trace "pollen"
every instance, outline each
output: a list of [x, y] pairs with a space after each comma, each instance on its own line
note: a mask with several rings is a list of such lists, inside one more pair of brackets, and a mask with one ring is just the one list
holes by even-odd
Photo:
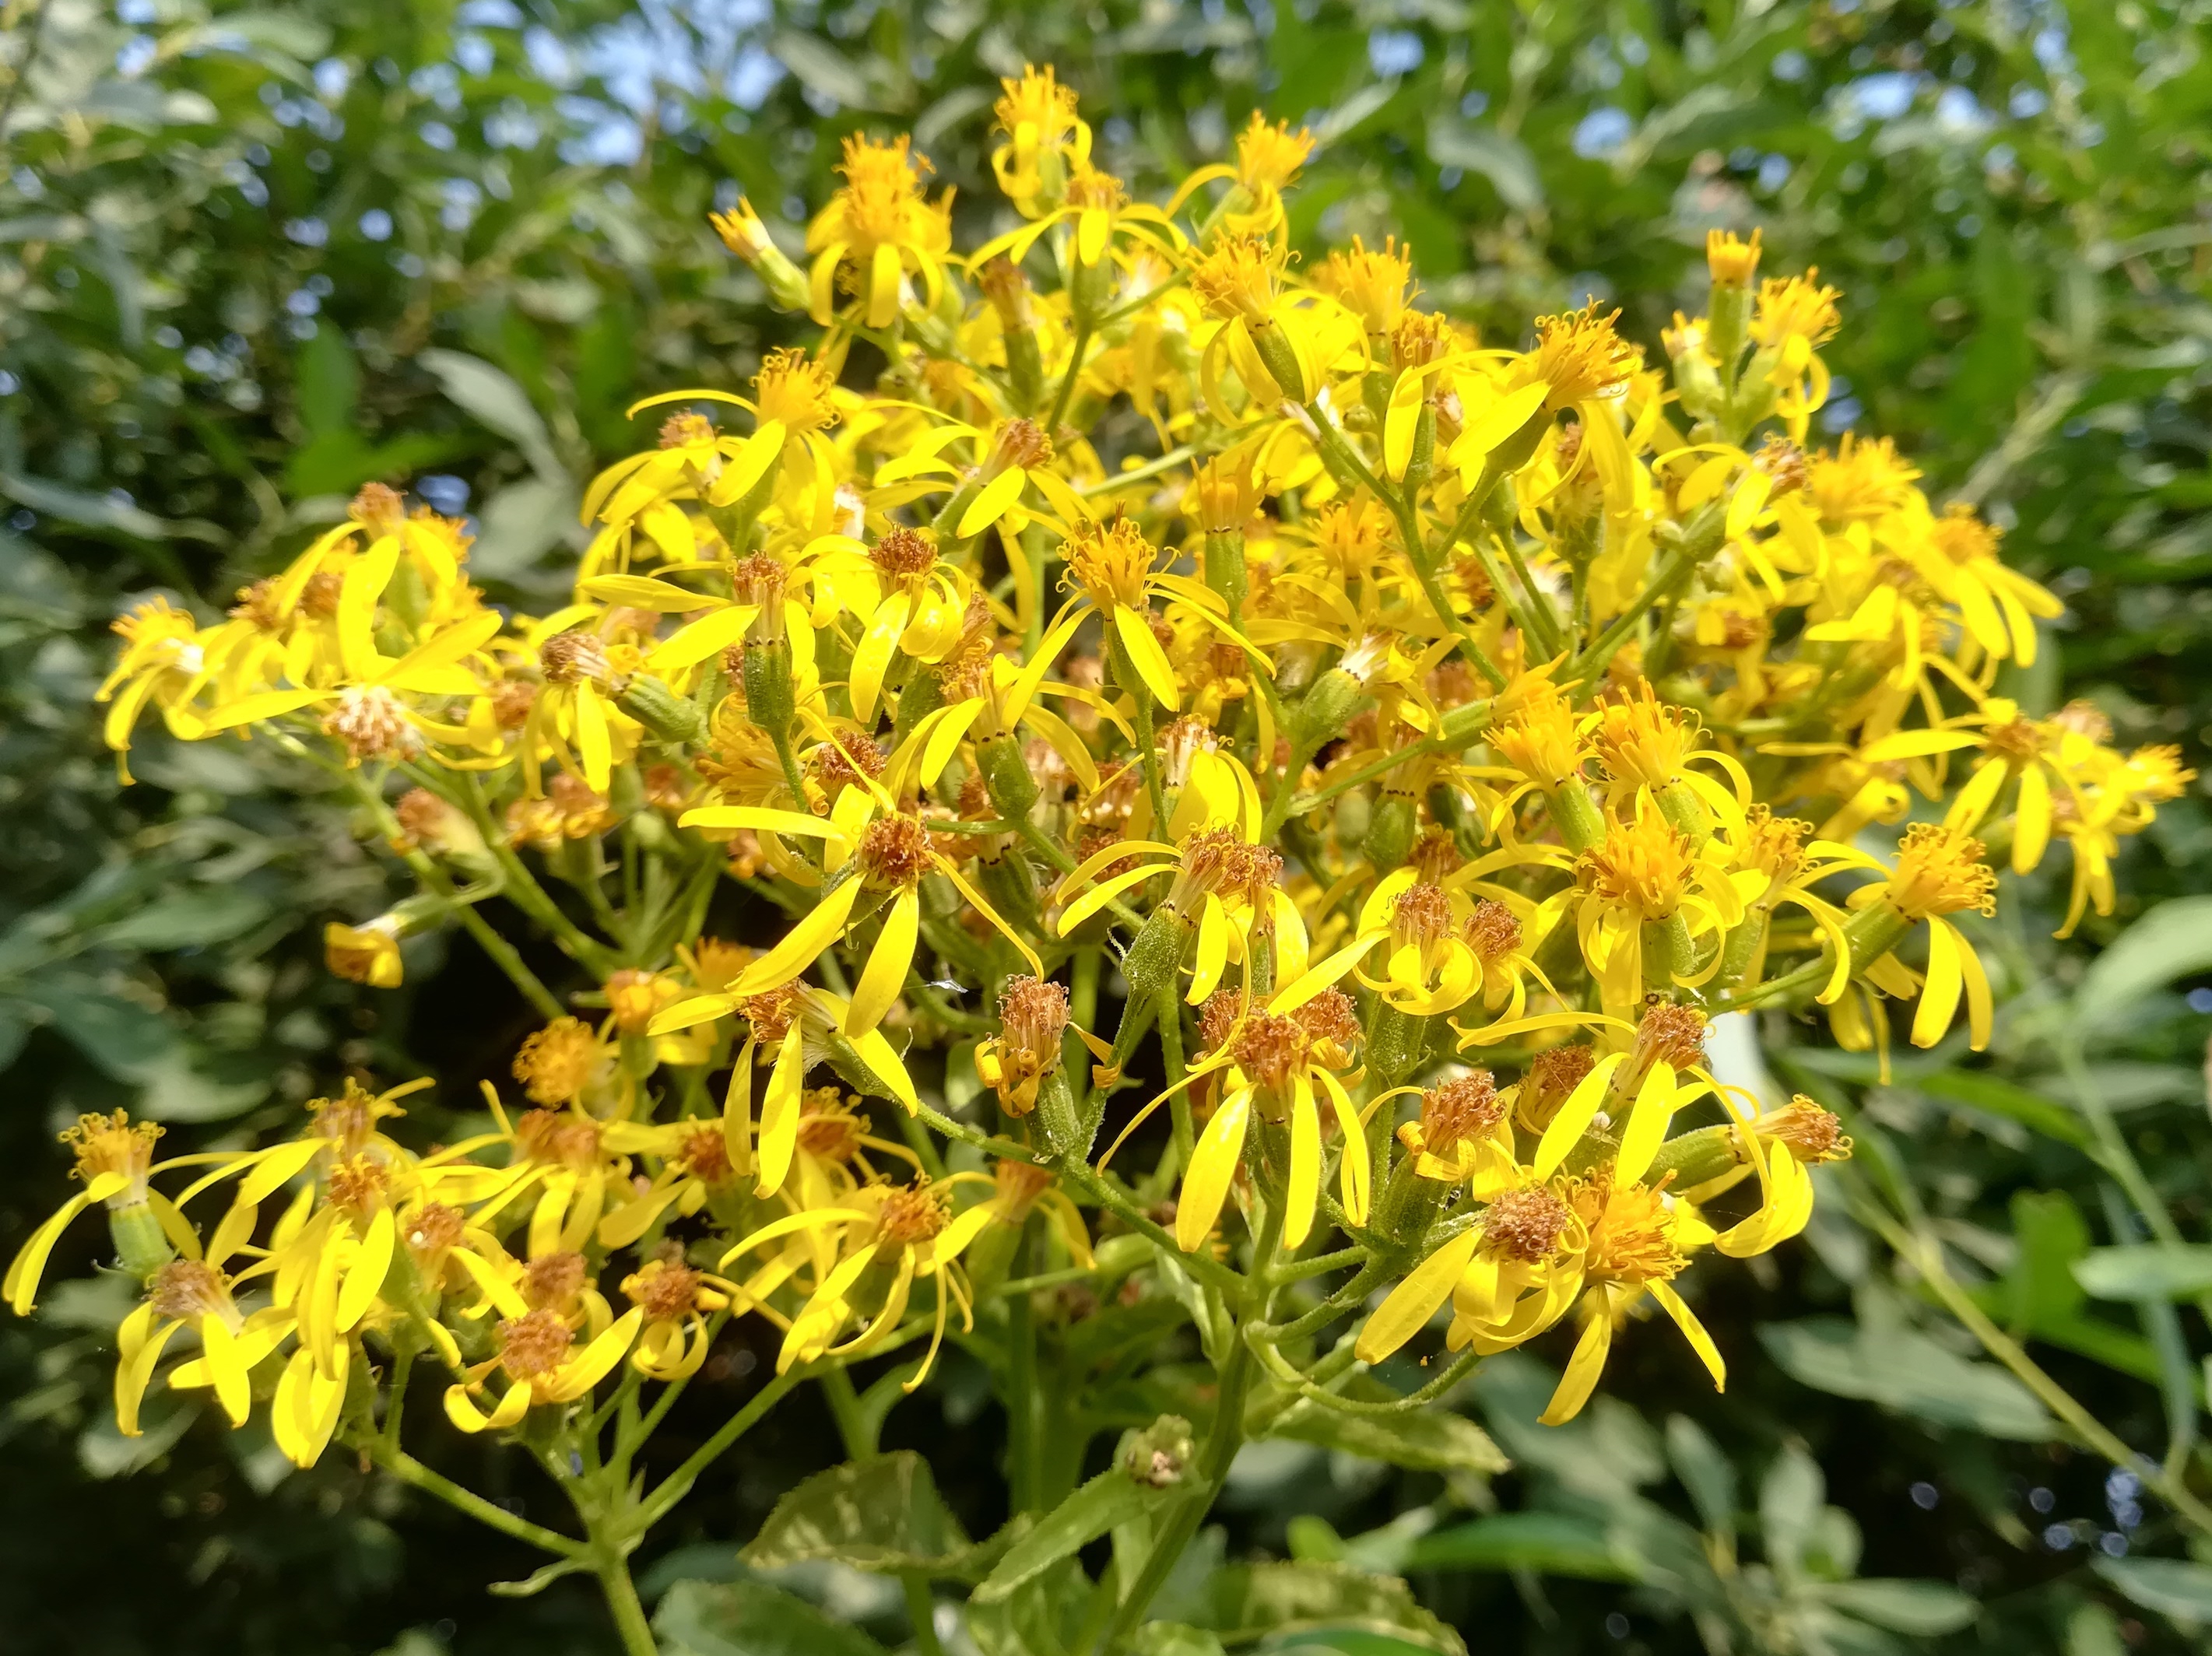
[[1996, 526], [1978, 517], [1972, 507], [1960, 501], [1952, 505], [1928, 531], [1930, 546], [1954, 565], [1960, 567], [1997, 560], [2001, 534]]
[[1679, 1071], [1705, 1062], [1704, 1044], [1708, 1023], [1705, 1014], [1694, 1008], [1656, 999], [1647, 1005], [1638, 1024], [1634, 1046], [1634, 1064], [1639, 1072], [1656, 1062], [1663, 1062]]
[[540, 668], [548, 684], [570, 684], [586, 681], [599, 686], [606, 686], [613, 674], [605, 642], [592, 634], [570, 632], [560, 634], [547, 640], [539, 649]]
[[559, 1314], [549, 1309], [535, 1309], [520, 1318], [503, 1319], [497, 1325], [498, 1362], [509, 1379], [517, 1382], [533, 1380], [550, 1375], [565, 1362], [573, 1344], [574, 1332]]
[[577, 1300], [584, 1287], [587, 1272], [586, 1260], [580, 1252], [564, 1251], [543, 1255], [529, 1261], [525, 1269], [520, 1292], [532, 1309], [566, 1310]]
[[1018, 469], [1024, 470], [1048, 464], [1054, 454], [1052, 442], [1042, 426], [1026, 418], [1011, 418], [1000, 424], [994, 444], [992, 463], [1000, 471]]
[[849, 1163], [860, 1151], [865, 1123], [842, 1103], [836, 1087], [819, 1089], [809, 1094], [799, 1130], [799, 1143], [805, 1153], [818, 1160], [839, 1165]]
[[1069, 566], [1068, 577], [1102, 608], [1121, 607], [1141, 611], [1146, 608], [1146, 585], [1158, 552], [1132, 520], [1119, 514], [1103, 523], [1085, 520], [1063, 543], [1061, 551]]
[[1274, 302], [1278, 253], [1273, 245], [1264, 234], [1225, 235], [1194, 259], [1189, 268], [1189, 286], [1210, 314], [1225, 320], [1242, 318], [1250, 325], [1267, 322]]
[[913, 884], [933, 865], [929, 834], [919, 818], [903, 816], [881, 817], [869, 823], [860, 834], [856, 854], [864, 880], [874, 889], [891, 889]]
[[1061, 984], [1023, 974], [1009, 978], [1000, 995], [1000, 1008], [1003, 1040], [1009, 1052], [1020, 1054], [1034, 1064], [1055, 1065], [1060, 1061], [1062, 1034], [1069, 1020], [1068, 992]]
[[1609, 695], [1601, 704], [1591, 740], [1602, 768], [1612, 779], [1656, 791], [1669, 786], [1679, 775], [1684, 761], [1698, 746], [1700, 728], [1695, 713], [1660, 701], [1647, 680], [1640, 684], [1640, 694]]
[[389, 1196], [390, 1174], [386, 1165], [372, 1155], [362, 1154], [342, 1160], [331, 1167], [326, 1178], [325, 1191], [330, 1204], [360, 1216], [372, 1215], [382, 1207]]
[[1486, 966], [1504, 960], [1520, 947], [1523, 934], [1521, 922], [1510, 907], [1496, 900], [1486, 898], [1478, 902], [1462, 926], [1463, 937], [1478, 958]]
[[405, 517], [404, 500], [399, 492], [383, 483], [374, 482], [363, 485], [349, 502], [348, 517], [380, 535], [397, 533]]
[[596, 1038], [589, 1026], [574, 1016], [564, 1016], [526, 1037], [511, 1068], [533, 1102], [549, 1107], [568, 1103], [580, 1096], [589, 1082], [600, 1055]]
[[389, 688], [379, 685], [353, 686], [342, 689], [337, 704], [323, 718], [322, 730], [343, 744], [352, 764], [369, 760], [407, 760], [422, 752], [424, 740], [407, 718], [404, 706]]
[[1304, 1065], [1308, 1044], [1304, 1032], [1292, 1018], [1255, 1009], [1230, 1038], [1231, 1051], [1237, 1065], [1255, 1083], [1278, 1095], [1287, 1089], [1292, 1074]]
[[1412, 946], [1425, 954], [1443, 940], [1452, 919], [1449, 895], [1441, 888], [1432, 884], [1417, 883], [1407, 889], [1397, 899], [1391, 921], [1391, 939], [1394, 949]]
[[1801, 820], [1775, 816], [1770, 806], [1757, 803], [1745, 812], [1747, 835], [1738, 854], [1742, 867], [1765, 872], [1772, 879], [1788, 880], [1796, 874], [1805, 860], [1804, 839], [1814, 831], [1812, 823]]
[[1548, 387], [1546, 407], [1555, 411], [1582, 401], [1608, 397], [1619, 391], [1640, 365], [1640, 355], [1634, 347], [1620, 338], [1614, 328], [1620, 312], [1602, 312], [1594, 300], [1579, 311], [1536, 318], [1538, 343], [1533, 356], [1534, 373]]
[[1364, 1032], [1358, 1021], [1355, 1003], [1344, 992], [1331, 987], [1320, 992], [1295, 1010], [1291, 1016], [1313, 1043], [1346, 1051], [1361, 1039]]
[[1504, 1112], [1492, 1072], [1476, 1071], [1449, 1079], [1422, 1093], [1419, 1122], [1423, 1147], [1432, 1156], [1445, 1156], [1462, 1142], [1484, 1137], [1501, 1121]]
[[804, 1003], [798, 987], [786, 986], [746, 998], [739, 1004], [738, 1012], [746, 1021], [756, 1040], [763, 1044], [781, 1043], [793, 1023], [800, 1018]]
[[131, 1124], [125, 1111], [118, 1109], [111, 1115], [85, 1113], [59, 1135], [60, 1142], [70, 1148], [76, 1160], [71, 1175], [88, 1183], [106, 1174], [119, 1174], [130, 1180], [143, 1201], [144, 1183], [150, 1171], [154, 1143], [163, 1135], [164, 1128], [151, 1121]]
[[938, 550], [934, 535], [927, 530], [897, 525], [885, 533], [868, 552], [869, 560], [879, 572], [895, 579], [907, 579], [927, 573], [937, 562]]
[[1595, 1049], [1587, 1043], [1548, 1048], [1534, 1057], [1517, 1095], [1516, 1110], [1516, 1121], [1530, 1131], [1540, 1133], [1595, 1064]]
[[1696, 860], [1691, 841], [1656, 810], [1647, 810], [1627, 821], [1612, 820], [1603, 840], [1577, 858], [1575, 870], [1580, 888], [1635, 913], [1643, 920], [1664, 920], [1677, 913], [1687, 892]]
[[1802, 449], [1779, 434], [1770, 434], [1753, 458], [1753, 465], [1771, 480], [1770, 498], [1777, 498], [1804, 489], [1809, 478], [1810, 464]]
[[658, 446], [665, 450], [705, 445], [714, 442], [718, 433], [711, 419], [695, 410], [684, 410], [671, 416], [662, 423], [658, 434]]
[[635, 968], [623, 968], [610, 976], [604, 986], [610, 1011], [618, 1029], [626, 1035], [642, 1035], [646, 1031], [653, 1016], [681, 993], [678, 985], [663, 974]]
[[632, 1304], [642, 1308], [649, 1320], [674, 1321], [696, 1311], [698, 1292], [703, 1279], [702, 1273], [680, 1262], [657, 1259], [648, 1261], [639, 1271], [623, 1279], [621, 1290]]
[[1580, 771], [1584, 752], [1573, 710], [1563, 695], [1545, 680], [1536, 680], [1520, 708], [1509, 720], [1489, 733], [1488, 743], [1498, 756], [1541, 788], [1551, 789], [1560, 786]]
[[466, 1219], [459, 1209], [442, 1203], [433, 1202], [425, 1204], [405, 1220], [401, 1233], [404, 1242], [418, 1261], [428, 1260], [452, 1247], [462, 1240]]
[[1314, 286], [1357, 315], [1370, 337], [1393, 336], [1412, 294], [1413, 261], [1411, 246], [1389, 235], [1381, 248], [1370, 250], [1359, 237], [1354, 236], [1350, 248], [1332, 252], [1313, 273]]
[[203, 1261], [179, 1259], [170, 1261], [160, 1267], [150, 1281], [147, 1298], [157, 1316], [190, 1322], [207, 1314], [229, 1317], [234, 1311], [227, 1281], [222, 1272]]
[[1608, 1173], [1571, 1183], [1568, 1202], [1590, 1231], [1585, 1268], [1592, 1279], [1632, 1285], [1673, 1279], [1687, 1263], [1675, 1239], [1674, 1221], [1658, 1190], [1638, 1183], [1616, 1187]]
[[933, 1240], [942, 1232], [950, 1220], [949, 1197], [934, 1187], [927, 1176], [919, 1174], [911, 1185], [891, 1188], [885, 1197], [878, 1222], [878, 1235], [885, 1245], [902, 1248]]
[[1814, 456], [1808, 467], [1806, 491], [1825, 521], [1839, 524], [1875, 520], [1899, 508], [1908, 496], [1919, 471], [1899, 456], [1891, 438], [1863, 442], [1847, 432], [1833, 457], [1823, 450]]
[[1896, 868], [1887, 884], [1887, 897], [1910, 921], [1971, 909], [1987, 916], [1996, 913], [1996, 876], [1983, 860], [1984, 847], [1980, 840], [1946, 827], [1922, 822], [1909, 828], [1899, 847]]
[[760, 553], [740, 560], [730, 567], [733, 596], [739, 604], [755, 606], [767, 615], [781, 608], [787, 577], [786, 567], [773, 556]]
[[702, 1127], [685, 1134], [680, 1141], [674, 1159], [689, 1175], [710, 1186], [726, 1183], [734, 1174], [725, 1136], [718, 1127]]
[[1537, 1185], [1502, 1191], [1483, 1212], [1481, 1224], [1486, 1244], [1495, 1256], [1533, 1265], [1549, 1259], [1558, 1249], [1561, 1237], [1573, 1216], [1566, 1203], [1551, 1190]]
[[844, 140], [842, 156], [836, 169], [847, 181], [837, 195], [845, 225], [854, 242], [854, 254], [872, 257], [875, 247], [901, 241], [908, 227], [911, 209], [921, 203], [921, 181], [933, 169], [927, 160], [912, 152], [910, 137], [902, 135], [881, 144], [854, 134]]
[[525, 1113], [515, 1124], [515, 1143], [525, 1159], [544, 1163], [556, 1163], [580, 1174], [593, 1170], [599, 1161], [601, 1130], [598, 1123], [586, 1117], [539, 1108]]
[[1244, 998], [1237, 990], [1217, 989], [1200, 1007], [1198, 1020], [1200, 1049], [1207, 1052], [1218, 1052], [1231, 1034], [1244, 1009]]
[[1762, 1118], [1754, 1125], [1759, 1134], [1785, 1145], [1797, 1162], [1811, 1164], [1848, 1159], [1853, 1151], [1852, 1140], [1842, 1131], [1839, 1118], [1802, 1094], [1795, 1095], [1788, 1105]]
[[1041, 147], [1055, 148], [1069, 140], [1078, 126], [1078, 100], [1074, 88], [1058, 82], [1054, 68], [1048, 64], [1041, 70], [1026, 63], [1021, 77], [1001, 79], [1003, 95], [993, 105], [996, 130], [1018, 140], [1026, 136]]

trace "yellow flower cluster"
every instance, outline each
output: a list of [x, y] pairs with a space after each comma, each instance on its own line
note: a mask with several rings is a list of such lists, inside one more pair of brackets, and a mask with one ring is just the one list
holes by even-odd
[[[330, 931], [332, 968], [378, 987], [401, 982], [409, 936], [467, 923], [546, 1016], [514, 1065], [527, 1107], [430, 1156], [385, 1136], [392, 1100], [349, 1089], [296, 1141], [205, 1163], [174, 1198], [153, 1191], [149, 1133], [89, 1117], [76, 1140], [84, 1189], [31, 1240], [7, 1286], [26, 1309], [60, 1229], [98, 1201], [148, 1296], [124, 1328], [118, 1402], [126, 1432], [173, 1336], [198, 1350], [167, 1382], [211, 1386], [234, 1422], [265, 1395], [286, 1452], [309, 1461], [337, 1431], [380, 1442], [369, 1353], [441, 1365], [457, 1426], [520, 1429], [532, 1410], [598, 1432], [594, 1388], [683, 1382], [733, 1315], [779, 1328], [781, 1372], [813, 1374], [975, 1320], [1009, 1271], [1094, 1269], [1089, 1210], [1155, 1252], [1152, 1293], [1195, 1282], [1243, 1326], [1217, 1358], [1327, 1404], [1358, 1364], [1383, 1362], [1449, 1307], [1453, 1369], [1581, 1319], [1550, 1420], [1583, 1405], [1625, 1314], [1648, 1297], [1724, 1373], [1679, 1284], [1696, 1253], [1753, 1254], [1803, 1228], [1819, 1163], [1849, 1152], [1834, 1118], [1806, 1101], [1761, 1103], [1705, 1065], [1707, 1020], [1771, 1003], [1821, 1007], [1845, 1046], [1882, 1046], [1901, 1002], [1914, 1043], [1989, 1039], [1993, 993], [1961, 914], [1993, 912], [1996, 856], [2030, 875], [2063, 842], [2074, 879], [2066, 927], [2113, 906], [2113, 856], [2188, 779], [2170, 749], [2118, 753], [2091, 707], [2035, 717], [1996, 693], [2061, 605], [2002, 562], [1995, 526], [1931, 505], [1887, 441], [1811, 444], [1839, 300], [1813, 273], [1761, 280], [1759, 242], [1715, 234], [1708, 313], [1677, 318], [1652, 359], [1594, 303], [1500, 340], [1421, 305], [1403, 244], [1295, 255], [1282, 203], [1315, 140], [1255, 118], [1235, 154], [1152, 206], [1103, 172], [1072, 93], [1045, 70], [1006, 83], [994, 156], [1005, 228], [963, 258], [910, 142], [852, 138], [801, 271], [748, 205], [716, 221], [776, 301], [823, 326], [811, 349], [772, 352], [749, 388], [656, 396], [659, 440], [592, 482], [571, 601], [544, 616], [507, 615], [471, 585], [464, 526], [371, 487], [343, 522], [212, 623], [158, 601], [123, 619], [107, 734], [119, 753], [149, 712], [179, 739], [274, 739], [355, 786], [421, 888], [389, 913]], [[584, 987], [555, 998], [477, 912], [495, 894], [567, 949]], [[1316, 1357], [1312, 1337], [1390, 1285], [1354, 1341]], [[192, 1204], [229, 1192], [204, 1234]]]

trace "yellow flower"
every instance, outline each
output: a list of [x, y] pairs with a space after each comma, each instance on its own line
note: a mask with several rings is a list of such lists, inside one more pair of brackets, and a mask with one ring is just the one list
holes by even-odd
[[1313, 273], [1314, 286], [1359, 317], [1370, 337], [1387, 338], [1395, 333], [1412, 297], [1412, 248], [1389, 235], [1380, 248], [1371, 250], [1356, 235], [1349, 249], [1333, 252]]
[[[456, 1428], [471, 1434], [514, 1428], [533, 1404], [564, 1404], [586, 1396], [623, 1361], [645, 1319], [645, 1309], [635, 1306], [577, 1350], [574, 1328], [552, 1308], [526, 1309], [496, 1325], [497, 1356], [470, 1368], [464, 1380], [449, 1386], [445, 1395], [446, 1413]], [[495, 1372], [504, 1378], [504, 1391], [488, 1414], [475, 1401], [487, 1391], [487, 1380]]]
[[943, 282], [942, 263], [950, 250], [949, 196], [933, 204], [923, 197], [920, 181], [931, 171], [927, 161], [912, 152], [910, 138], [902, 136], [884, 144], [853, 134], [847, 137], [837, 170], [846, 182], [808, 229], [807, 251], [816, 256], [811, 274], [811, 315], [824, 326], [832, 322], [836, 279], [844, 271], [862, 302], [861, 318], [869, 329], [886, 329], [897, 318], [906, 275], [920, 275], [930, 305], [934, 306]]
[[375, 988], [397, 988], [403, 983], [403, 963], [398, 946], [399, 920], [389, 913], [357, 927], [333, 922], [325, 926], [325, 962], [334, 976]]
[[1066, 194], [1068, 167], [1087, 163], [1092, 143], [1090, 127], [1079, 118], [1075, 90], [1059, 82], [1052, 65], [1040, 70], [1026, 64], [1022, 76], [1001, 80], [1003, 94], [994, 106], [995, 130], [1009, 140], [992, 151], [991, 162], [1000, 189], [1025, 216], [1033, 216], [1058, 205]]
[[1747, 289], [1756, 273], [1761, 253], [1759, 229], [1754, 228], [1747, 242], [1741, 239], [1732, 231], [1717, 228], [1708, 231], [1706, 251], [1710, 276], [1716, 286]]

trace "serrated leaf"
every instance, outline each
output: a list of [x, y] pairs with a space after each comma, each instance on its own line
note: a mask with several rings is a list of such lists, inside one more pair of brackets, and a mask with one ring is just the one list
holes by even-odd
[[1161, 1488], [1139, 1483], [1116, 1465], [1079, 1487], [1016, 1540], [974, 1595], [978, 1603], [1001, 1602], [1055, 1564], [1120, 1525], [1155, 1512], [1184, 1492], [1174, 1486]]
[[1313, 1444], [1349, 1455], [1413, 1470], [1443, 1472], [1462, 1471], [1489, 1475], [1504, 1471], [1510, 1463], [1486, 1431], [1465, 1416], [1440, 1407], [1388, 1417], [1358, 1416], [1332, 1410], [1309, 1398], [1292, 1404], [1270, 1427], [1269, 1436]]
[[883, 1647], [857, 1629], [837, 1622], [811, 1604], [783, 1589], [760, 1582], [712, 1583], [684, 1580], [673, 1585], [661, 1600], [653, 1623], [665, 1656], [884, 1656]]
[[809, 1477], [781, 1499], [741, 1557], [752, 1568], [769, 1569], [810, 1561], [833, 1560], [862, 1570], [891, 1573], [915, 1572], [971, 1580], [987, 1560], [988, 1549], [975, 1547], [938, 1495], [927, 1463], [914, 1451], [901, 1451], [866, 1462], [848, 1463]]

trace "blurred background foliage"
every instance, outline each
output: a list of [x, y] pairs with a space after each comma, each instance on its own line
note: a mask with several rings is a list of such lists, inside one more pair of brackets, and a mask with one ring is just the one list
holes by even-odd
[[[1814, 263], [1847, 296], [1824, 436], [1893, 435], [1942, 497], [1977, 501], [2070, 607], [2038, 666], [2008, 687], [2034, 710], [2089, 697], [2130, 741], [2179, 742], [2201, 767], [2212, 728], [2212, 8], [2192, 4], [1633, 0], [1099, 0], [772, 5], [766, 0], [414, 0], [233, 6], [185, 0], [0, 0], [0, 1247], [11, 1248], [59, 1193], [56, 1130], [78, 1111], [125, 1107], [162, 1119], [179, 1147], [282, 1130], [349, 1069], [437, 1076], [456, 1101], [501, 1068], [526, 1022], [468, 944], [411, 959], [406, 991], [373, 994], [323, 974], [319, 925], [380, 909], [386, 876], [345, 813], [256, 749], [142, 743], [135, 788], [118, 786], [90, 707], [118, 609], [149, 591], [219, 608], [380, 478], [476, 519], [477, 579], [518, 603], [544, 596], [591, 470], [650, 437], [622, 414], [629, 397], [684, 385], [737, 385], [791, 329], [704, 225], [738, 187], [793, 236], [825, 197], [842, 134], [910, 127], [978, 227], [996, 210], [984, 160], [994, 77], [1049, 58], [1081, 89], [1112, 169], [1149, 188], [1218, 156], [1251, 107], [1310, 122], [1326, 141], [1291, 208], [1305, 238], [1409, 237], [1431, 300], [1510, 340], [1534, 312], [1604, 297], [1644, 343], [1700, 289], [1706, 227], [1763, 228], [1771, 270]], [[1218, 1543], [1230, 1558], [1284, 1557], [1406, 1574], [1425, 1604], [1493, 1650], [1836, 1653], [1988, 1647], [2089, 1656], [2203, 1647], [2212, 1573], [2161, 1505], [1961, 1328], [1960, 1312], [2025, 1350], [2124, 1443], [2203, 1489], [2212, 1177], [2203, 1046], [2212, 1005], [2212, 898], [2193, 895], [2212, 836], [2201, 793], [2169, 806], [2128, 855], [2118, 914], [2056, 946], [2054, 894], [2033, 880], [1984, 935], [2013, 994], [1990, 1059], [1916, 1053], [1889, 1077], [1779, 1021], [1760, 1031], [1769, 1068], [1850, 1114], [1863, 1156], [1828, 1189], [1810, 1239], [1702, 1307], [1734, 1365], [1727, 1398], [1632, 1338], [1613, 1395], [1565, 1432], [1529, 1424], [1550, 1380], [1529, 1356], [1493, 1362], [1459, 1402], [1515, 1459], [1506, 1474], [1392, 1469], [1344, 1447], [1270, 1442], [1242, 1461]], [[482, 1583], [522, 1570], [506, 1544], [341, 1465], [293, 1475], [270, 1445], [179, 1407], [127, 1442], [107, 1422], [106, 1335], [125, 1292], [112, 1278], [55, 1291], [36, 1321], [0, 1327], [0, 1644], [94, 1652], [584, 1652], [601, 1647], [596, 1611], [579, 1598], [487, 1598]], [[647, 1574], [673, 1647], [722, 1656], [779, 1650], [700, 1597], [834, 1436], [787, 1404], [782, 1431], [726, 1468]], [[889, 1442], [923, 1447], [972, 1533], [992, 1527], [997, 1427], [960, 1362], [891, 1417]], [[793, 1567], [775, 1580], [890, 1646], [906, 1636], [896, 1591], [835, 1565]], [[753, 1354], [736, 1350], [703, 1392], [708, 1413], [744, 1394]]]

